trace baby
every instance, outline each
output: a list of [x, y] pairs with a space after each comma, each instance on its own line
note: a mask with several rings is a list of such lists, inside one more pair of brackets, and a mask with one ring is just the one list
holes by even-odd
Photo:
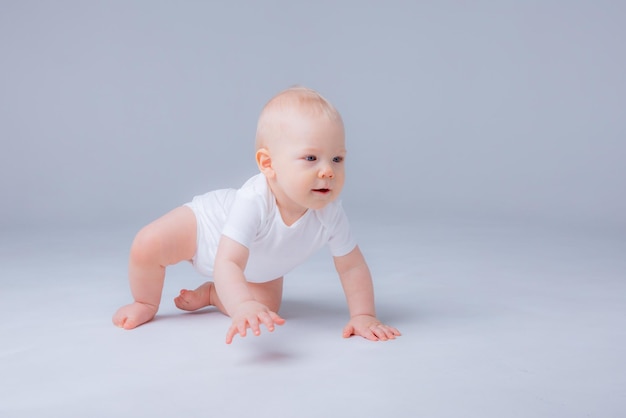
[[198, 272], [214, 279], [192, 291], [182, 290], [174, 302], [178, 308], [190, 311], [213, 305], [233, 320], [227, 332], [226, 343], [230, 344], [237, 333], [244, 338], [249, 327], [255, 335], [260, 335], [261, 323], [270, 331], [286, 321], [278, 315], [283, 289], [283, 276], [323, 246], [328, 245], [344, 290], [351, 318], [343, 330], [343, 337], [358, 335], [373, 341], [394, 339], [400, 332], [378, 320], [375, 313], [373, 285], [369, 269], [351, 234], [345, 213], [338, 198], [344, 185], [346, 156], [344, 126], [339, 112], [316, 91], [302, 87], [292, 87], [278, 94], [265, 105], [259, 118], [256, 136], [256, 160], [260, 173], [250, 179], [238, 190], [217, 190], [194, 198], [191, 202], [172, 211], [146, 226], [137, 234], [131, 248], [129, 267], [129, 282], [134, 302], [119, 309], [113, 317], [113, 324], [124, 329], [132, 329], [153, 319], [159, 307], [166, 267], [189, 259]]

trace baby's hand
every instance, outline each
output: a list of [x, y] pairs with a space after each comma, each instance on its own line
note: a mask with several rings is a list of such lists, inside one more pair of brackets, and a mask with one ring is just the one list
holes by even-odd
[[274, 329], [274, 325], [283, 325], [286, 321], [276, 313], [271, 311], [264, 305], [255, 301], [248, 301], [240, 304], [236, 309], [232, 315], [232, 324], [227, 333], [226, 338], [226, 343], [230, 344], [237, 333], [242, 337], [245, 337], [247, 328], [251, 328], [255, 336], [261, 335], [260, 326], [262, 322], [271, 333]]
[[376, 341], [380, 340], [384, 341], [389, 340], [401, 335], [401, 333], [395, 328], [382, 324], [376, 317], [369, 315], [358, 315], [351, 318], [349, 322], [343, 330], [343, 337], [348, 338], [353, 335], [358, 335], [372, 341]]

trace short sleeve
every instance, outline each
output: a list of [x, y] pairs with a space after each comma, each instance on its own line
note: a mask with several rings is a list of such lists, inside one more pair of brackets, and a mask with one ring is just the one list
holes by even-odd
[[222, 234], [249, 248], [257, 235], [264, 218], [264, 207], [263, 200], [260, 196], [249, 189], [238, 189], [223, 229]]
[[328, 213], [330, 219], [328, 219], [328, 226], [330, 230], [330, 234], [328, 244], [332, 256], [337, 257], [346, 255], [352, 251], [356, 246], [356, 242], [353, 238], [347, 216], [340, 202], [333, 206], [333, 207], [332, 213]]

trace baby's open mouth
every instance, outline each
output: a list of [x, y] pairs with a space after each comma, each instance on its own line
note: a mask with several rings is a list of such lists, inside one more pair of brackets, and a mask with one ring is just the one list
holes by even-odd
[[324, 188], [320, 189], [313, 189], [314, 192], [323, 193], [327, 193], [331, 190], [330, 189]]

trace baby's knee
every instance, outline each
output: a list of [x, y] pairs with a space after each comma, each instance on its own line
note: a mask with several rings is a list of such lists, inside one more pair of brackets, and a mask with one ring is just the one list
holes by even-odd
[[273, 312], [277, 312], [280, 308], [282, 300], [283, 280], [281, 276], [281, 278], [270, 282], [255, 284], [252, 287], [253, 292], [258, 301], [264, 304]]
[[140, 230], [136, 235], [131, 246], [130, 256], [133, 261], [140, 263], [147, 263], [156, 261], [158, 259], [162, 246], [162, 238], [152, 225], [147, 225]]

